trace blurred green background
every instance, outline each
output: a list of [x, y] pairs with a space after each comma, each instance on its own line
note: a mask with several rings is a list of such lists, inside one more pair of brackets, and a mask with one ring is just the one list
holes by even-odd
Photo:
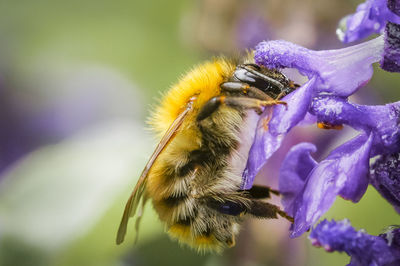
[[[185, 1], [181, 0], [159, 1], [99, 1], [0, 0], [0, 123], [1, 127], [0, 140], [0, 265], [239, 265], [345, 265], [350, 261], [346, 254], [329, 253], [311, 246], [306, 236], [296, 239], [288, 239], [288, 223], [282, 220], [274, 221], [248, 220], [244, 226], [236, 246], [222, 255], [200, 255], [169, 240], [150, 205], [146, 208], [137, 246], [133, 244], [134, 240], [132, 224], [126, 242], [120, 246], [115, 246], [115, 236], [126, 200], [157, 141], [146, 128], [145, 121], [160, 94], [164, 91], [192, 66], [219, 54], [232, 55], [265, 39], [285, 39], [315, 49], [342, 48], [335, 36], [336, 25], [340, 18], [354, 10], [359, 1], [305, 1], [283, 0], [259, 1], [221, 0]], [[323, 218], [349, 218], [356, 228], [363, 228], [372, 234], [378, 234], [385, 226], [399, 223], [398, 216], [389, 204], [370, 187], [365, 197], [357, 205], [339, 199]], [[378, 69], [369, 86], [361, 91], [355, 100], [366, 103], [381, 103], [399, 99], [398, 74], [389, 74]], [[338, 145], [355, 132], [344, 131], [341, 138], [335, 138], [327, 149]], [[300, 129], [295, 142], [300, 142], [310, 129]], [[313, 129], [312, 136], [318, 139], [320, 134], [328, 134]]]

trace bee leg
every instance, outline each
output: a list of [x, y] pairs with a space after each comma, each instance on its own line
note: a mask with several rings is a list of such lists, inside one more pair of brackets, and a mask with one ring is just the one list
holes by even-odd
[[224, 97], [225, 96], [217, 96], [219, 97], [214, 97], [209, 100], [200, 110], [196, 118], [198, 122], [203, 120], [208, 117], [215, 111], [216, 111], [221, 104], [222, 104]]
[[240, 93], [245, 95], [248, 97], [266, 101], [274, 100], [274, 98], [273, 98], [259, 89], [256, 88], [251, 86], [246, 83], [240, 82], [225, 82], [220, 85], [221, 89], [224, 91], [234, 93]]
[[213, 112], [217, 110], [220, 105], [224, 104], [231, 107], [235, 108], [246, 109], [254, 109], [259, 115], [264, 111], [264, 107], [276, 105], [280, 104], [287, 105], [286, 102], [277, 100], [272, 100], [266, 101], [252, 98], [244, 97], [217, 96], [210, 99], [202, 108], [199, 112], [197, 119], [198, 122], [210, 116]]
[[247, 208], [243, 204], [231, 201], [228, 201], [222, 202], [211, 199], [207, 202], [207, 206], [208, 206], [221, 213], [224, 214], [235, 216], [239, 216], [246, 212]]
[[247, 192], [250, 197], [250, 198], [257, 199], [263, 199], [270, 198], [271, 194], [278, 195], [280, 195], [279, 191], [275, 190], [272, 189], [266, 186], [257, 185], [253, 185], [251, 189], [247, 190], [244, 191]]
[[276, 105], [280, 104], [287, 105], [286, 102], [277, 100], [271, 100], [267, 101], [255, 99], [254, 98], [242, 97], [226, 97], [223, 99], [223, 103], [228, 106], [235, 108], [235, 107], [239, 108], [248, 109], [253, 109], [259, 114], [260, 114], [264, 111], [264, 107]]
[[261, 218], [268, 218], [275, 219], [279, 218], [277, 216], [278, 214], [282, 217], [293, 223], [294, 219], [288, 215], [277, 206], [269, 203], [257, 200], [253, 200], [249, 209], [248, 208], [248, 213], [256, 217]]
[[294, 90], [302, 86], [298, 84], [293, 81], [290, 80], [289, 83], [289, 87]]

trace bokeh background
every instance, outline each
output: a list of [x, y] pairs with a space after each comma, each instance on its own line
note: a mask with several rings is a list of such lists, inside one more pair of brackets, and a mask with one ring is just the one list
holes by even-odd
[[[344, 47], [335, 37], [336, 23], [345, 15], [353, 12], [360, 1], [302, 0], [196, 0], [142, 1], [132, 0], [98, 1], [0, 0], [0, 265], [105, 265], [312, 265], [346, 265], [350, 259], [344, 254], [331, 254], [311, 246], [306, 236], [295, 239], [288, 239], [288, 223], [282, 219], [271, 221], [247, 220], [235, 247], [222, 255], [200, 255], [169, 240], [150, 205], [146, 208], [138, 243], [134, 246], [133, 223], [125, 243], [119, 247], [115, 243], [115, 235], [126, 200], [157, 141], [146, 127], [145, 120], [160, 95], [192, 66], [219, 54], [232, 55], [251, 47], [263, 40], [284, 39], [315, 49], [327, 49]], [[379, 234], [385, 225], [399, 224], [399, 217], [388, 203], [381, 199], [373, 188], [369, 188], [365, 197], [357, 205], [338, 199], [324, 218], [349, 218], [356, 228], [363, 228], [373, 234]], [[332, 132], [309, 127], [297, 129], [291, 133], [281, 150], [263, 170], [269, 178], [256, 181], [276, 187], [278, 165], [290, 145], [306, 140], [320, 144], [316, 158], [323, 158], [329, 150], [355, 134], [349, 129]], [[398, 74], [390, 74], [377, 69], [371, 83], [360, 91], [353, 100], [363, 103], [376, 104], [394, 101], [400, 99]]]

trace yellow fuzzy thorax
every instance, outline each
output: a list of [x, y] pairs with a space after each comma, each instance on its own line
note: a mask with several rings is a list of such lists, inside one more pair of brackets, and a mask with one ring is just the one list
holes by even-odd
[[220, 84], [224, 82], [227, 78], [231, 76], [234, 71], [236, 66], [235, 62], [222, 58], [218, 58], [211, 62], [204, 63], [196, 67], [184, 76], [176, 85], [172, 86], [164, 96], [150, 119], [149, 123], [154, 130], [161, 136], [162, 136], [186, 105], [192, 96], [197, 95], [197, 98], [193, 105], [194, 109], [193, 114], [211, 98], [220, 94]]

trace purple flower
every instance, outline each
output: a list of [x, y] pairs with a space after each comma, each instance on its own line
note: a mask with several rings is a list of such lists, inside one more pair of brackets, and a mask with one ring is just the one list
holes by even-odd
[[[293, 216], [295, 221], [291, 228], [291, 237], [297, 237], [309, 229], [330, 207], [338, 194], [355, 202], [358, 201], [365, 192], [368, 185], [368, 180], [367, 175], [368, 171], [369, 151], [371, 147], [372, 138], [361, 134], [335, 150], [324, 160], [318, 164], [311, 158], [309, 153], [317, 148], [305, 143], [294, 146], [283, 162], [279, 182], [279, 188], [283, 196], [283, 203], [285, 211], [290, 215]], [[296, 158], [301, 158], [303, 163], [307, 163], [300, 168], [289, 164]]]
[[360, 105], [348, 102], [346, 99], [334, 96], [318, 96], [313, 99], [309, 112], [316, 116], [318, 121], [333, 125], [341, 124], [345, 124], [350, 126], [357, 130], [373, 135], [373, 146], [372, 155], [385, 154], [392, 153], [400, 150], [400, 102], [391, 103], [391, 104], [371, 106], [365, 105]]
[[368, 82], [373, 74], [372, 64], [380, 61], [382, 66], [390, 66], [390, 71], [399, 71], [400, 26], [388, 22], [386, 35], [360, 44], [337, 50], [313, 51], [285, 41], [262, 42], [256, 47], [255, 57], [256, 63], [271, 68], [295, 68], [310, 79], [305, 84], [282, 99], [288, 103], [288, 108], [276, 105], [270, 118], [265, 116], [260, 120], [255, 140], [251, 149], [244, 177], [246, 188], [250, 187], [255, 175], [268, 158], [276, 151], [289, 130], [304, 120], [306, 116], [315, 117], [317, 121], [328, 128], [336, 128], [346, 124], [359, 131], [359, 135], [335, 149], [325, 159], [318, 163], [309, 154], [317, 149], [311, 144], [301, 144], [293, 148], [284, 160], [279, 182], [279, 188], [283, 195], [283, 204], [286, 212], [294, 217], [295, 221], [291, 228], [291, 236], [296, 237], [308, 230], [330, 207], [338, 195], [354, 202], [358, 202], [364, 194], [369, 183], [369, 161], [372, 156], [390, 154], [400, 151], [400, 102], [378, 106], [359, 105], [349, 102], [347, 98]]
[[315, 152], [316, 148], [311, 144], [300, 144], [292, 148], [282, 164], [279, 188], [283, 196], [283, 204], [286, 211], [296, 219], [292, 227], [292, 237], [297, 237], [309, 229], [330, 207], [338, 195], [354, 202], [358, 202], [364, 194], [369, 182], [368, 176], [369, 172], [369, 159], [377, 154], [389, 154], [400, 149], [400, 102], [379, 106], [356, 105], [338, 97], [321, 96], [314, 99], [309, 112], [315, 114], [318, 120], [331, 124], [347, 124], [362, 132], [358, 136], [335, 149], [322, 161], [318, 163], [310, 157], [310, 152]]
[[[379, 37], [370, 41], [343, 49], [323, 51], [313, 51], [291, 43], [283, 41], [262, 42], [257, 47], [255, 53], [255, 59], [258, 64], [271, 68], [297, 68], [300, 72], [308, 77], [309, 81], [294, 92], [282, 99], [288, 103], [288, 107], [278, 106], [274, 107], [272, 118], [265, 115], [259, 121], [255, 140], [249, 154], [249, 159], [243, 175], [243, 189], [251, 187], [255, 176], [269, 157], [278, 149], [284, 136], [294, 126], [303, 121], [306, 115], [310, 116], [309, 110], [311, 105], [319, 105], [316, 99], [317, 95], [335, 95], [341, 97], [346, 97], [352, 94], [369, 81], [373, 73], [372, 64], [379, 61], [383, 60], [384, 56], [391, 58], [389, 54], [391, 48], [385, 49], [387, 45], [383, 37]], [[400, 39], [389, 39], [394, 42]]]
[[349, 221], [345, 220], [339, 222], [323, 220], [312, 232], [309, 237], [313, 246], [321, 247], [330, 252], [336, 251], [345, 252], [352, 258], [349, 265], [354, 266], [377, 265], [375, 266], [388, 265], [400, 265], [400, 246], [398, 241], [400, 234], [399, 228], [394, 228], [379, 236], [368, 235], [364, 230], [357, 231], [352, 227]]
[[339, 38], [342, 42], [347, 43], [363, 39], [374, 33], [382, 33], [388, 20], [395, 23], [400, 23], [399, 10], [400, 5], [398, 0], [367, 0], [358, 6], [355, 13], [344, 17], [339, 23], [338, 31], [336, 32]]
[[374, 33], [384, 33], [386, 42], [385, 43], [385, 52], [383, 60], [381, 60], [381, 65], [383, 69], [393, 72], [400, 72], [400, 40], [400, 0], [366, 0], [366, 2], [361, 4], [357, 7], [356, 13], [349, 15], [342, 19], [337, 30], [337, 35], [342, 42], [346, 43], [362, 39]]
[[[372, 33], [384, 33], [376, 38], [356, 45], [337, 50], [315, 51], [284, 41], [261, 42], [255, 49], [255, 63], [273, 69], [294, 68], [309, 79], [301, 87], [283, 98], [287, 106], [275, 106], [264, 113], [259, 121], [253, 145], [250, 150], [247, 166], [243, 174], [244, 181], [243, 188], [250, 188], [256, 175], [263, 165], [278, 149], [286, 135], [294, 126], [312, 121], [317, 122], [320, 127], [330, 129], [337, 129], [347, 125], [358, 131], [358, 135], [331, 151], [327, 157], [318, 162], [310, 155], [318, 150], [312, 143], [301, 143], [291, 148], [281, 165], [279, 181], [279, 187], [285, 212], [295, 219], [291, 227], [291, 237], [297, 237], [310, 229], [331, 206], [338, 195], [355, 203], [361, 200], [370, 182], [400, 213], [400, 101], [389, 104], [372, 106], [352, 103], [347, 99], [369, 81], [373, 74], [372, 64], [379, 62], [382, 69], [393, 72], [400, 72], [400, 24], [400, 1], [368, 0], [359, 6], [355, 14], [346, 18], [346, 29], [340, 35], [345, 43], [366, 37]], [[348, 222], [330, 222], [324, 221], [309, 235], [314, 245], [322, 246], [329, 251], [345, 251], [352, 257], [350, 265], [400, 265], [400, 229], [396, 228], [378, 236], [372, 236], [360, 231], [354, 230]], [[374, 165], [370, 168], [370, 159], [379, 156]]]

